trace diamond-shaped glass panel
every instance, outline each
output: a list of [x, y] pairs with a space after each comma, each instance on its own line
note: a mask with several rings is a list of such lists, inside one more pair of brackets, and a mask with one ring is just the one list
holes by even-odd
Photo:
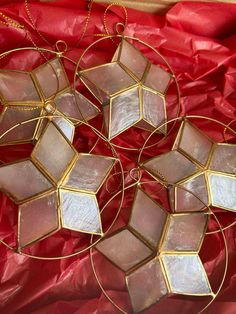
[[71, 146], [66, 140], [59, 130], [55, 127], [53, 123], [50, 123], [42, 135], [34, 149], [32, 155], [49, 173], [55, 180], [59, 180], [63, 175], [68, 166], [76, 155], [76, 153]]
[[84, 77], [99, 88], [100, 89], [109, 95], [111, 95], [131, 86], [136, 83], [135, 82], [133, 78], [129, 75], [116, 63], [109, 63], [97, 67], [85, 70], [82, 73], [82, 78]]
[[189, 176], [198, 170], [198, 167], [180, 153], [177, 151], [171, 151], [151, 159], [143, 164], [146, 170], [156, 177], [161, 179], [163, 181], [172, 183], [176, 183], [184, 178]]
[[145, 80], [144, 85], [157, 91], [163, 94], [165, 93], [169, 85], [171, 79], [171, 75], [166, 71], [159, 66], [152, 64], [151, 65]]
[[0, 188], [11, 196], [17, 201], [22, 201], [35, 195], [48, 190], [53, 186], [42, 174], [29, 159], [12, 164], [6, 165], [0, 167]]
[[141, 116], [140, 109], [139, 88], [133, 88], [119, 95], [112, 99], [111, 108], [111, 113], [110, 138], [111, 138], [117, 135], [133, 125], [139, 120]]
[[129, 225], [136, 230], [140, 234], [154, 246], [157, 247], [159, 243], [162, 233], [165, 222], [166, 221], [167, 213], [143, 191], [141, 189], [137, 189], [136, 196], [133, 205], [131, 217]]
[[[166, 114], [165, 103], [164, 98], [157, 94], [152, 92], [145, 89], [142, 89], [143, 97], [143, 111], [144, 119], [149, 123], [155, 128], [158, 126], [163, 124], [166, 119]], [[159, 129], [159, 132], [166, 134], [166, 126], [164, 126]]]
[[[27, 110], [20, 110], [8, 107], [6, 108], [5, 108], [1, 115], [0, 120], [0, 135], [1, 135], [12, 127], [16, 125], [21, 122], [40, 116], [41, 109]], [[38, 121], [33, 121], [17, 127], [9, 132], [0, 139], [0, 143], [7, 143], [19, 141], [28, 141], [33, 139], [31, 138], [33, 138]]]
[[211, 174], [208, 175], [209, 180], [211, 197], [213, 206], [236, 211], [236, 178], [228, 176], [211, 173]]
[[142, 242], [128, 230], [125, 229], [100, 242], [96, 247], [96, 248], [112, 262], [117, 266], [124, 271], [127, 271], [151, 255], [152, 251]]
[[83, 193], [76, 192], [72, 192], [65, 190], [61, 190], [61, 201], [62, 223], [63, 227], [68, 229], [87, 233], [96, 234], [102, 234], [102, 229], [99, 210], [96, 198], [94, 195]]
[[166, 284], [161, 267], [159, 260], [156, 258], [145, 264], [135, 271], [126, 277], [127, 285], [132, 305], [133, 309], [135, 313], [140, 312], [146, 309], [161, 299], [161, 297], [165, 296], [168, 292]]
[[0, 71], [0, 95], [7, 101], [40, 101], [40, 98], [32, 80], [30, 73], [18, 71], [12, 71], [9, 70], [5, 71]]
[[65, 136], [68, 140], [68, 141], [72, 142], [74, 137], [75, 127], [72, 122], [71, 123], [68, 119], [62, 118], [56, 117], [58, 118], [54, 118], [53, 121]]
[[126, 40], [122, 40], [116, 51], [112, 61], [120, 61], [126, 68], [132, 72], [132, 74], [136, 76], [138, 80], [141, 80], [143, 76], [145, 70], [147, 66], [148, 61], [141, 52], [137, 49], [130, 43]]
[[202, 240], [205, 234], [206, 227], [208, 220], [207, 215], [203, 213], [193, 213], [191, 214], [182, 214], [170, 215], [166, 233], [162, 246], [161, 250], [172, 251], [199, 251]]
[[111, 158], [107, 158], [102, 156], [85, 154], [80, 154], [78, 159], [68, 177], [64, 183], [67, 187], [80, 190], [96, 193], [109, 173], [111, 169], [114, 164], [115, 159]]
[[67, 87], [69, 84], [68, 79], [63, 66], [59, 58], [56, 58], [40, 66], [34, 70], [34, 73], [41, 88], [44, 96], [46, 99], [56, 94]]
[[200, 259], [197, 254], [195, 255], [166, 255], [162, 256], [162, 260], [164, 263], [164, 265], [170, 285], [171, 291], [178, 294], [201, 295], [211, 294], [211, 288], [207, 279], [206, 274]]
[[214, 171], [224, 172], [226, 173], [235, 174], [236, 172], [236, 145], [226, 144], [216, 144], [211, 160], [209, 168], [210, 169]]
[[58, 210], [57, 201], [57, 195], [58, 194], [54, 193], [49, 195], [44, 196], [25, 203], [19, 207], [20, 212], [19, 231], [19, 246], [24, 247], [49, 235], [53, 232], [57, 230], [59, 226]]
[[180, 184], [180, 187], [176, 187], [172, 189], [175, 190], [175, 196], [170, 193], [170, 197], [176, 198], [175, 199], [174, 210], [178, 212], [189, 211], [196, 211], [204, 209], [209, 204], [207, 184], [204, 173], [199, 175], [195, 176]]
[[189, 156], [196, 161], [203, 165], [207, 163], [212, 147], [213, 143], [207, 137], [191, 124], [188, 122], [183, 122], [182, 128], [180, 128], [180, 132], [181, 132], [178, 139], [179, 139], [178, 143], [176, 145], [182, 150]]
[[[80, 93], [76, 92], [68, 91], [60, 95], [55, 99], [55, 103], [58, 110], [70, 118], [71, 117], [80, 120], [86, 120], [86, 121], [96, 116], [99, 112], [98, 108], [96, 106]], [[76, 123], [76, 120], [72, 122]]]

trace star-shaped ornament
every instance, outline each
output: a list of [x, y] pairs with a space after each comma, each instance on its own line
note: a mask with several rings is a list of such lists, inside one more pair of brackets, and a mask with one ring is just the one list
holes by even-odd
[[199, 256], [199, 252], [204, 238], [208, 223], [208, 216], [205, 212], [183, 213], [178, 213], [170, 214], [164, 209], [141, 189], [137, 189], [128, 226], [117, 231], [104, 239], [96, 245], [97, 250], [105, 256], [115, 266], [124, 272], [128, 291], [133, 309], [135, 313], [143, 311], [156, 303], [165, 296], [172, 293], [184, 295], [203, 296], [212, 295], [212, 290], [205, 271]]
[[203, 209], [207, 206], [212, 206], [232, 211], [236, 211], [236, 176], [236, 144], [218, 143], [213, 141], [187, 120], [185, 120], [181, 125], [174, 144], [171, 151], [153, 158], [143, 163], [143, 168], [156, 179], [161, 182], [166, 186], [169, 184], [177, 184], [181, 187], [175, 187], [171, 186], [169, 190], [169, 195], [173, 210], [177, 212], [182, 211], [194, 211]]
[[[156, 127], [164, 123], [167, 115], [166, 111], [165, 94], [173, 76], [161, 67], [153, 64], [135, 47], [127, 40], [123, 38], [116, 51], [110, 63], [105, 64], [80, 71], [78, 74], [82, 81], [103, 106], [104, 119], [108, 137], [108, 139], [112, 139], [131, 127], [135, 126], [152, 132]], [[166, 127], [161, 127], [160, 132], [166, 134]]]
[[62, 228], [92, 234], [103, 235], [102, 226], [99, 207], [96, 195], [111, 171], [116, 162], [116, 158], [90, 154], [78, 153], [61, 131], [54, 123], [49, 123], [44, 130], [32, 152], [30, 158], [13, 163], [4, 165], [0, 167], [0, 189], [12, 199], [14, 203], [19, 204], [18, 229], [18, 249], [23, 248], [52, 234]]
[[[11, 70], [0, 70], [0, 97], [3, 108], [0, 118], [0, 135], [15, 125], [24, 121], [47, 115], [54, 115], [59, 117], [52, 119], [53, 123], [58, 126], [72, 143], [75, 128], [79, 123], [69, 119], [72, 118], [87, 121], [94, 117], [99, 113], [99, 109], [90, 101], [80, 93], [72, 88], [69, 81], [60, 57], [56, 57], [38, 67], [30, 72]], [[45, 125], [45, 121], [40, 119], [21, 125], [4, 136], [0, 141], [0, 145], [21, 143], [33, 141], [38, 139]]]

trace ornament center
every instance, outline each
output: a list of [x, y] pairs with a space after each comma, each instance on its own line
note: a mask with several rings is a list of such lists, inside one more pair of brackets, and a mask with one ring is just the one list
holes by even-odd
[[53, 114], [56, 110], [56, 108], [54, 103], [49, 101], [45, 103], [45, 110], [48, 112], [46, 113]]

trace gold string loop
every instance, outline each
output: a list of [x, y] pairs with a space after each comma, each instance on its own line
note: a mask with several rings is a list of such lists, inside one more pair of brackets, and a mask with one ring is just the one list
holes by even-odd
[[[98, 36], [110, 36], [109, 30], [107, 24], [107, 13], [110, 9], [111, 7], [116, 6], [117, 6], [123, 9], [124, 13], [124, 22], [119, 22], [114, 25], [114, 31], [116, 34], [117, 35], [123, 35], [124, 32], [128, 22], [128, 14], [126, 8], [126, 7], [119, 3], [115, 3], [115, 2], [107, 6], [103, 17], [103, 23], [105, 31], [106, 34], [98, 34]], [[113, 43], [117, 45], [113, 37], [110, 37]], [[122, 27], [122, 28], [120, 31], [119, 28]]]

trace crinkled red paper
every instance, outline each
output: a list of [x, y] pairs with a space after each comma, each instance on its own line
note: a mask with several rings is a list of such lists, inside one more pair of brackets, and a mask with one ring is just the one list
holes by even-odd
[[[159, 50], [166, 58], [172, 67], [179, 82], [181, 93], [181, 115], [202, 115], [218, 119], [226, 124], [236, 118], [236, 5], [230, 4], [185, 2], [177, 4], [164, 16], [128, 10], [128, 24], [126, 30], [126, 35], [138, 37]], [[119, 312], [106, 298], [102, 293], [93, 274], [88, 253], [64, 260], [50, 261], [36, 260], [15, 254], [0, 244], [0, 313], [7, 314], [110, 314]], [[69, 48], [68, 56], [77, 61], [82, 52], [94, 38], [87, 37], [77, 46], [88, 14], [84, 1], [65, 0], [46, 3], [30, 1], [31, 14], [37, 28], [52, 45], [59, 39], [66, 41]], [[235, 248], [236, 226], [225, 232], [229, 253], [229, 267], [223, 288], [214, 303], [204, 312], [210, 314], [236, 314], [236, 252]], [[208, 274], [211, 278], [213, 285], [219, 283], [224, 263], [224, 246], [221, 235], [213, 235], [203, 248], [201, 256]], [[196, 298], [171, 296], [152, 309], [147, 313], [188, 314], [196, 313], [205, 303]], [[108, 262], [95, 258], [95, 266], [108, 294], [120, 307], [125, 306], [127, 298], [123, 284], [113, 279], [113, 269]], [[25, 25], [37, 45], [45, 48], [45, 43], [38, 35], [28, 18], [25, 10], [24, 1], [0, 1], [0, 11], [14, 20]], [[4, 26], [0, 24], [0, 51], [3, 52], [17, 47], [32, 46], [24, 30]], [[104, 6], [94, 5], [92, 11], [86, 34], [104, 33], [102, 21]], [[2, 147], [0, 159], [6, 162], [24, 157], [28, 149], [19, 147]], [[142, 146], [142, 132], [132, 131], [120, 140], [121, 145], [125, 143], [136, 146]], [[102, 49], [88, 53], [87, 58], [92, 58], [92, 63], [106, 58], [106, 51], [110, 49], [112, 41], [106, 41]], [[1, 220], [4, 212], [9, 216], [14, 207], [1, 193], [0, 198]], [[123, 20], [123, 12], [114, 7], [107, 16], [108, 23]], [[132, 153], [126, 152], [120, 155], [126, 169], [131, 169], [135, 166]], [[217, 216], [224, 226], [234, 221], [235, 213], [223, 212]], [[210, 124], [205, 126], [205, 131], [215, 139], [219, 138], [219, 126]], [[126, 219], [133, 194], [130, 195], [122, 213], [121, 222]], [[91, 132], [84, 129], [81, 135], [94, 138]], [[0, 235], [4, 236], [9, 226], [5, 225], [0, 231]], [[75, 143], [80, 144], [80, 135], [78, 131]], [[9, 218], [9, 222], [15, 223], [13, 218]], [[1, 66], [5, 63], [1, 59]]]

